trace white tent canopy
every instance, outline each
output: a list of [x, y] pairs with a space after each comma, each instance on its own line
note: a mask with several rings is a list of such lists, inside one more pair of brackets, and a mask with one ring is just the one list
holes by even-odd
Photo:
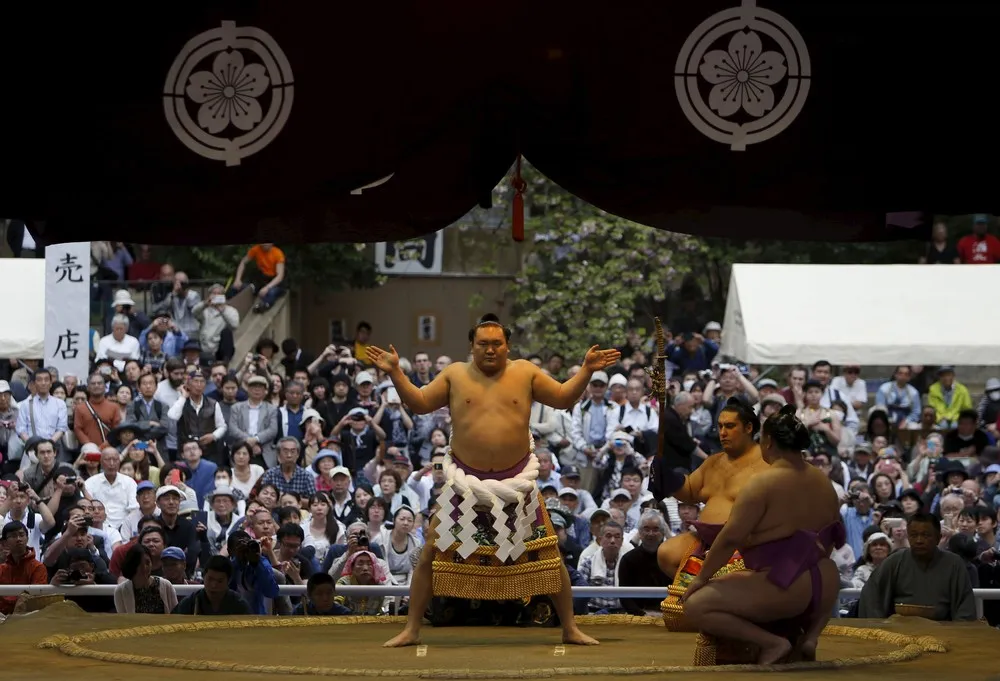
[[40, 358], [44, 356], [45, 314], [45, 259], [28, 259], [2, 258], [0, 262], [0, 289], [7, 292], [4, 305], [3, 320], [0, 324], [0, 358]]
[[732, 267], [725, 317], [721, 353], [751, 363], [779, 364], [810, 363], [823, 359], [836, 364], [891, 365], [900, 363], [934, 365], [1000, 365], [1000, 315], [991, 309], [990, 296], [1000, 289], [1000, 265], [939, 266], [925, 265], [813, 265], [737, 264]]

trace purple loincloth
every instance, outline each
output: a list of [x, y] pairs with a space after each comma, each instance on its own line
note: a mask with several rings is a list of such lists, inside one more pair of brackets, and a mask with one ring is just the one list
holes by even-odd
[[818, 532], [799, 530], [790, 536], [747, 548], [743, 551], [744, 562], [747, 568], [756, 571], [769, 569], [767, 579], [780, 588], [788, 589], [802, 573], [810, 573], [812, 593], [809, 607], [803, 615], [807, 616], [817, 612], [822, 594], [822, 582], [818, 566], [820, 561], [829, 557], [833, 549], [842, 547], [846, 541], [846, 532], [842, 521], [835, 521]]
[[503, 480], [512, 478], [521, 473], [527, 465], [530, 460], [531, 454], [526, 454], [523, 459], [512, 467], [502, 471], [483, 471], [472, 468], [464, 463], [451, 451], [450, 455], [453, 462], [465, 473], [475, 476], [478, 480]]

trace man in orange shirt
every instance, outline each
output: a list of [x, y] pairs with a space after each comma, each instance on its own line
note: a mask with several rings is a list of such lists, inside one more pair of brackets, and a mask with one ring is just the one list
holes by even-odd
[[93, 443], [103, 449], [108, 446], [108, 438], [112, 430], [121, 423], [121, 414], [118, 404], [106, 398], [107, 385], [105, 376], [101, 373], [95, 372], [89, 377], [87, 386], [88, 400], [77, 404], [74, 409], [74, 433], [81, 446], [88, 443]]
[[[274, 303], [285, 291], [280, 285], [285, 277], [286, 262], [284, 253], [272, 243], [265, 243], [253, 245], [239, 263], [229, 294], [230, 298], [236, 295], [248, 285], [256, 291], [257, 297], [257, 302], [254, 307], [254, 312], [262, 312], [271, 307]], [[253, 261], [257, 272], [251, 274], [252, 281], [244, 283], [244, 276], [247, 264]]]

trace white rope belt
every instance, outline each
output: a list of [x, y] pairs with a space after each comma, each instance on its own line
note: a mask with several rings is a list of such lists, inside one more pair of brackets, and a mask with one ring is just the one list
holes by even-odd
[[[444, 461], [446, 480], [438, 497], [439, 507], [436, 545], [440, 551], [447, 551], [454, 542], [452, 529], [457, 526], [459, 530], [457, 537], [462, 542], [457, 552], [465, 560], [480, 547], [474, 537], [478, 531], [475, 524], [477, 506], [489, 508], [494, 520], [493, 527], [496, 531], [497, 558], [504, 563], [509, 558], [516, 560], [525, 550], [525, 542], [532, 533], [532, 524], [536, 519], [539, 506], [536, 491], [539, 464], [534, 452], [534, 438], [529, 436], [530, 447], [528, 462], [522, 471], [515, 476], [504, 480], [482, 480], [462, 470], [451, 457], [450, 450]], [[507, 527], [509, 517], [504, 508], [515, 503], [513, 532]], [[457, 523], [451, 518], [454, 498], [461, 499], [458, 507], [461, 513]]]

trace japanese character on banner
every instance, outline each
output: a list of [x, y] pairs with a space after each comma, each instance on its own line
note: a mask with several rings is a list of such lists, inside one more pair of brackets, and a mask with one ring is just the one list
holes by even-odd
[[70, 253], [66, 253], [60, 260], [55, 269], [58, 275], [57, 284], [66, 281], [73, 283], [84, 283], [82, 272], [83, 266], [78, 262], [78, 258], [74, 255]]
[[67, 328], [65, 333], [59, 335], [56, 349], [52, 356], [54, 358], [58, 357], [64, 360], [73, 359], [77, 359], [79, 352], [79, 341], [80, 333]]

